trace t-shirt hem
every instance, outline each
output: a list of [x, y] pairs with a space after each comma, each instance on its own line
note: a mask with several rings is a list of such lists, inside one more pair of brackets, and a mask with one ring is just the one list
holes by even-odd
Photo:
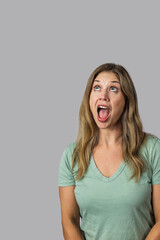
[[59, 183], [58, 186], [70, 186], [75, 185], [75, 183]]
[[155, 182], [157, 181], [153, 182], [152, 181], [152, 185], [156, 185], [160, 184], [160, 181]]

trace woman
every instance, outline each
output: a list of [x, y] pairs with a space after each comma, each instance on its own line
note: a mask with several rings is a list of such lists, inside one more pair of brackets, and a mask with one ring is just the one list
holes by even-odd
[[77, 141], [69, 145], [62, 155], [59, 171], [59, 193], [61, 205], [61, 215], [64, 239], [67, 240], [133, 240], [160, 240], [160, 138], [144, 132], [138, 110], [138, 105], [136, 92], [131, 78], [128, 73], [122, 66], [109, 63], [100, 66], [93, 71], [88, 81], [83, 99], [81, 104], [79, 116], [79, 129]]

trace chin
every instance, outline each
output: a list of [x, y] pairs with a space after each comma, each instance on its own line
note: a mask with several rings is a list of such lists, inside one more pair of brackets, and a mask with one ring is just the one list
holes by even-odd
[[96, 123], [97, 127], [100, 129], [105, 129], [109, 127], [110, 126], [106, 123]]

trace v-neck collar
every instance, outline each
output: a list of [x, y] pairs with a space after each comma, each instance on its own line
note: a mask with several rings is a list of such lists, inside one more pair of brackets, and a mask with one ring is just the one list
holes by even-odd
[[114, 179], [118, 177], [123, 170], [125, 168], [126, 164], [124, 161], [123, 159], [120, 165], [117, 170], [116, 170], [112, 176], [108, 177], [104, 176], [100, 171], [97, 166], [94, 160], [93, 155], [91, 155], [91, 166], [93, 170], [97, 177], [106, 182], [110, 182], [114, 180]]

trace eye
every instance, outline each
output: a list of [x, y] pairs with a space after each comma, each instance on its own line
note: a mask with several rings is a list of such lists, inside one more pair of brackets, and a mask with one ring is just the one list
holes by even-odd
[[113, 92], [117, 92], [118, 90], [116, 87], [112, 86], [111, 85], [110, 90]]
[[97, 85], [92, 88], [96, 91], [100, 89], [101, 88]]

